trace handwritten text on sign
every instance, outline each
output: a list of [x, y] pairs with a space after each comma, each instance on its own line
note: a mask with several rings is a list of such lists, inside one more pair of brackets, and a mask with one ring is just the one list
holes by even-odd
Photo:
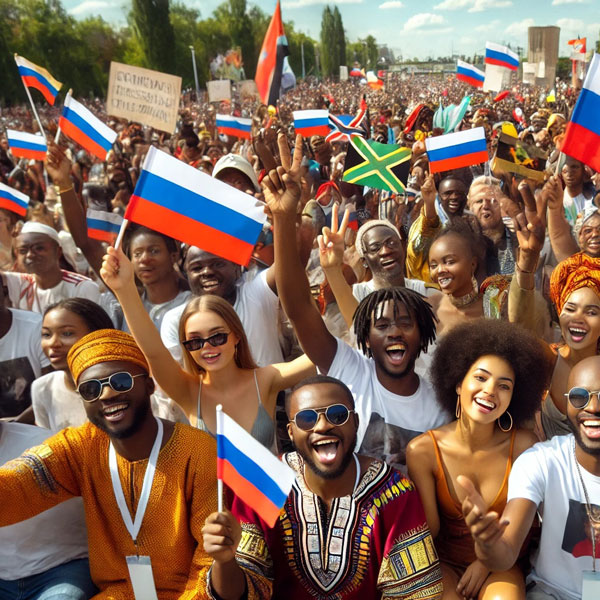
[[119, 117], [138, 122], [172, 134], [175, 130], [179, 105], [182, 78], [147, 69], [115, 62], [111, 62], [107, 100], [107, 111], [109, 115]]

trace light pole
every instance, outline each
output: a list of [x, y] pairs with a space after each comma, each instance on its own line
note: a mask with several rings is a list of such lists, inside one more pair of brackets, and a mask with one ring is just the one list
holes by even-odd
[[195, 50], [193, 45], [190, 45], [189, 47], [191, 51], [192, 57], [193, 69], [195, 82], [196, 94], [196, 102], [199, 102], [199, 87], [197, 71], [196, 67], [195, 54]]
[[302, 78], [304, 81], [305, 77], [305, 66], [304, 47], [304, 41], [302, 41], [301, 44], [301, 53], [302, 73]]

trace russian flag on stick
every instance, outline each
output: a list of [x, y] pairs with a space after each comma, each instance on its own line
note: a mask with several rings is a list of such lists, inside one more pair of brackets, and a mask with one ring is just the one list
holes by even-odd
[[220, 114], [216, 114], [216, 122], [218, 133], [230, 135], [240, 138], [250, 139], [251, 135], [251, 126], [252, 122], [251, 119], [236, 117], [230, 115]]
[[483, 163], [489, 160], [486, 143], [484, 127], [478, 127], [472, 129], [425, 139], [426, 148], [429, 159], [429, 168], [431, 173], [441, 172]]
[[242, 265], [248, 264], [252, 251], [266, 220], [262, 202], [192, 167], [164, 152], [150, 146], [142, 171], [126, 211], [125, 218], [202, 249]]
[[74, 99], [68, 94], [65, 98], [63, 112], [59, 120], [59, 127], [63, 133], [99, 159], [104, 161], [116, 138], [117, 134], [85, 107]]
[[507, 68], [511, 70], [517, 70], [519, 65], [519, 59], [518, 55], [507, 47], [491, 42], [486, 42], [485, 61], [486, 64], [496, 65]]
[[6, 134], [10, 149], [14, 157], [38, 160], [42, 161], [45, 160], [47, 148], [46, 140], [43, 136], [31, 133], [20, 131], [7, 129]]
[[327, 110], [317, 109], [319, 110], [311, 110], [293, 111], [294, 127], [297, 134], [300, 133], [304, 137], [310, 137], [314, 135], [321, 135], [325, 136], [330, 132], [329, 121], [329, 114]]
[[115, 213], [111, 213], [106, 211], [99, 211], [88, 208], [86, 216], [88, 237], [114, 245], [116, 239], [120, 230], [124, 218]]
[[16, 54], [15, 59], [19, 73], [25, 86], [34, 88], [40, 91], [50, 105], [54, 104], [58, 92], [63, 84], [57, 80], [44, 68], [39, 66]]
[[24, 217], [26, 216], [27, 210], [29, 204], [30, 198], [21, 192], [7, 185], [0, 183], [0, 208], [8, 210]]
[[[220, 486], [224, 483], [271, 527], [275, 525], [292, 487], [295, 477], [294, 471], [280, 460], [232, 419], [222, 411], [222, 405], [217, 405], [217, 476]], [[223, 494], [219, 493], [219, 505]]]
[[581, 91], [571, 117], [571, 121], [567, 125], [565, 136], [560, 149], [565, 154], [577, 159], [586, 164], [596, 171], [600, 171], [600, 55], [596, 53], [592, 59]]
[[457, 68], [456, 75], [457, 79], [476, 87], [483, 87], [485, 77], [485, 73], [468, 63], [457, 59]]

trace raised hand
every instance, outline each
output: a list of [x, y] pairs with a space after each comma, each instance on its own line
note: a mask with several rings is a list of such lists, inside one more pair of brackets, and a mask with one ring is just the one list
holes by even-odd
[[534, 269], [545, 240], [545, 201], [540, 199], [539, 207], [527, 183], [523, 180], [519, 185], [519, 192], [523, 200], [524, 206], [524, 212], [515, 216], [513, 220], [521, 254], [527, 261], [530, 267]]
[[103, 259], [102, 266], [100, 270], [100, 274], [103, 280], [109, 288], [115, 292], [118, 292], [124, 289], [129, 285], [134, 286], [134, 274], [133, 267], [130, 261], [120, 248], [109, 247]]
[[344, 241], [350, 213], [349, 209], [346, 209], [341, 223], [338, 228], [339, 203], [335, 203], [332, 210], [332, 223], [331, 228], [327, 227], [323, 227], [322, 234], [318, 236], [320, 264], [323, 269], [335, 267], [339, 267], [343, 264], [344, 250], [345, 246]]
[[545, 184], [542, 190], [542, 196], [550, 210], [563, 210], [563, 200], [564, 192], [560, 176], [552, 175]]
[[51, 177], [54, 184], [59, 186], [59, 188], [68, 188], [71, 184], [71, 180], [70, 176], [71, 170], [71, 162], [61, 148], [58, 147], [54, 142], [50, 141], [48, 147], [45, 163], [47, 172]]
[[225, 510], [224, 512], [215, 512], [208, 516], [202, 529], [204, 549], [216, 562], [225, 563], [234, 560], [237, 548], [241, 539], [241, 528], [239, 523], [230, 511]]
[[425, 178], [420, 190], [423, 201], [427, 204], [431, 204], [432, 206], [435, 201], [437, 191], [436, 189], [434, 176], [430, 173], [426, 173]]

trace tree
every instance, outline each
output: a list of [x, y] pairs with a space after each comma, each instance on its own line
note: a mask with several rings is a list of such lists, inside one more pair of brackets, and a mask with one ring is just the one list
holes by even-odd
[[371, 34], [365, 39], [366, 47], [366, 52], [368, 63], [368, 68], [372, 70], [376, 68], [376, 64], [378, 59], [378, 49], [375, 38]]
[[335, 6], [333, 13], [333, 24], [335, 44], [334, 67], [334, 74], [339, 74], [339, 65], [346, 65], [346, 45], [345, 34], [341, 15], [337, 6]]
[[175, 64], [173, 52], [175, 41], [173, 29], [170, 20], [169, 0], [132, 0], [132, 6], [129, 16], [133, 31], [140, 44], [146, 64], [149, 68], [168, 73], [173, 73]]
[[290, 54], [288, 59], [291, 68], [298, 79], [302, 76], [302, 44], [304, 47], [304, 62], [306, 75], [315, 74], [316, 63], [315, 50], [316, 41], [305, 34], [294, 30], [294, 25], [292, 22], [284, 23], [284, 29], [288, 43]]
[[323, 11], [322, 19], [320, 53], [321, 68], [323, 77], [330, 77], [333, 73], [334, 49], [335, 45], [334, 36], [334, 21], [332, 12], [328, 5], [326, 6]]

